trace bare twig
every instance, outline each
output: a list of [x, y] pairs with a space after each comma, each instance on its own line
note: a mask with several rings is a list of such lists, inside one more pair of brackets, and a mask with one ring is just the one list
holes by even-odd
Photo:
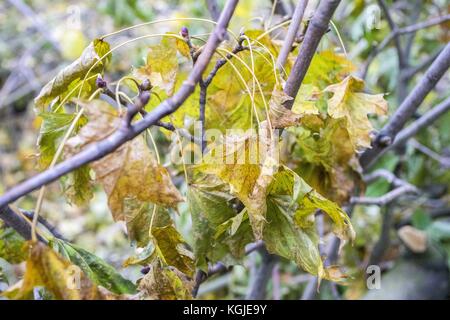
[[409, 185], [403, 185], [396, 188], [382, 196], [378, 197], [352, 197], [350, 200], [351, 204], [370, 205], [384, 206], [400, 197], [401, 196], [408, 193], [419, 193], [416, 187]]
[[[8, 226], [12, 228], [18, 232], [24, 239], [29, 240], [31, 239], [31, 225], [30, 221], [27, 222], [24, 218], [15, 212], [8, 206], [0, 207], [0, 217], [6, 224]], [[43, 242], [47, 242], [39, 234], [38, 236], [38, 240]]]
[[373, 161], [388, 151], [403, 145], [409, 139], [414, 136], [421, 130], [429, 126], [440, 117], [444, 114], [450, 110], [450, 96], [448, 98], [427, 112], [417, 120], [401, 131], [397, 134], [393, 143], [385, 148], [380, 150], [378, 154], [374, 155]]
[[[206, 273], [200, 270], [196, 274], [194, 279], [194, 283], [192, 291], [192, 296], [196, 298], [200, 285], [210, 277], [217, 274], [223, 273], [229, 270], [226, 265], [220, 262], [208, 267], [208, 272]], [[250, 244], [246, 247], [245, 254], [247, 255], [263, 247], [264, 243], [261, 241], [257, 241], [257, 242]]]
[[248, 300], [262, 300], [266, 298], [266, 293], [267, 285], [272, 275], [272, 271], [278, 261], [277, 256], [273, 255], [268, 252], [264, 246], [262, 246], [259, 251], [261, 255], [262, 259], [261, 264], [255, 272], [248, 292], [246, 298]]
[[295, 8], [289, 28], [285, 39], [284, 40], [283, 44], [277, 59], [277, 68], [282, 69], [287, 61], [288, 56], [292, 49], [292, 46], [295, 40], [295, 38], [299, 30], [304, 14], [306, 8], [309, 0], [299, 0]]
[[219, 44], [223, 41], [227, 31], [227, 27], [236, 6], [239, 0], [229, 0], [226, 4], [215, 29], [208, 40], [189, 76], [178, 91], [171, 97], [164, 101], [140, 120], [125, 128], [121, 128], [105, 139], [96, 143], [90, 145], [85, 149], [73, 157], [62, 162], [57, 165], [50, 170], [46, 170], [39, 174], [12, 188], [0, 197], [0, 207], [4, 206], [37, 189], [86, 164], [99, 159], [112, 152], [126, 142], [132, 139], [156, 123], [162, 118], [176, 111], [181, 104], [191, 95]]
[[424, 145], [420, 143], [416, 140], [412, 139], [410, 143], [414, 148], [426, 155], [432, 159], [438, 162], [443, 168], [448, 169], [450, 168], [450, 157], [445, 157], [440, 155]]
[[212, 19], [215, 21], [217, 21], [220, 15], [220, 9], [218, 5], [217, 0], [206, 0], [207, 7]]
[[396, 24], [393, 20], [388, 8], [384, 0], [377, 0], [387, 19], [388, 23], [393, 35], [392, 37], [394, 41], [394, 42], [397, 52], [399, 67], [401, 68], [405, 66], [406, 64], [404, 53], [401, 46], [400, 40], [398, 36], [398, 28]]
[[[394, 37], [398, 35], [402, 35], [415, 32], [419, 30], [434, 26], [440, 24], [444, 23], [450, 20], [450, 14], [440, 17], [438, 17], [402, 28], [397, 28], [395, 32], [393, 31], [378, 44], [371, 52], [365, 63], [361, 66], [359, 73], [358, 73], [361, 78], [365, 79], [370, 66], [378, 54], [384, 50], [394, 38]], [[429, 64], [433, 61], [431, 61], [427, 64]], [[410, 73], [408, 71], [407, 75]], [[426, 66], [421, 67], [425, 68]]]

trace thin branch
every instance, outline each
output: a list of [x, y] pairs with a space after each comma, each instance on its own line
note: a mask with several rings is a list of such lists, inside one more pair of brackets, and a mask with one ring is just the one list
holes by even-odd
[[405, 194], [411, 193], [418, 194], [418, 189], [411, 185], [404, 185], [396, 188], [382, 196], [378, 197], [353, 197], [349, 200], [351, 204], [367, 205], [371, 205], [384, 206], [388, 204]]
[[420, 64], [414, 67], [407, 68], [404, 72], [404, 77], [409, 80], [410, 79], [418, 73], [425, 69], [426, 68], [438, 57], [442, 50], [442, 48], [439, 48], [436, 52], [432, 54], [421, 62]]
[[408, 185], [409, 183], [399, 178], [393, 173], [385, 169], [378, 169], [378, 170], [363, 176], [363, 181], [367, 184], [371, 183], [380, 178], [384, 179], [395, 187], [404, 186], [404, 185]]
[[426, 155], [432, 159], [438, 162], [442, 167], [446, 169], [450, 169], [450, 157], [445, 157], [440, 155], [424, 145], [420, 143], [416, 140], [412, 139], [410, 143], [414, 148]]
[[271, 278], [273, 269], [278, 261], [278, 257], [269, 253], [264, 246], [259, 250], [262, 258], [261, 264], [255, 272], [253, 280], [251, 284], [248, 292], [246, 296], [246, 300], [262, 300], [266, 298], [266, 291], [268, 282]]
[[[359, 73], [358, 73], [361, 78], [365, 79], [369, 68], [371, 64], [379, 53], [383, 51], [389, 44], [393, 40], [396, 35], [402, 35], [418, 31], [419, 30], [430, 27], [450, 21], [450, 14], [444, 16], [435, 18], [406, 27], [402, 28], [398, 28], [395, 32], [392, 32], [379, 43], [371, 52], [365, 63], [361, 66]], [[427, 66], [423, 66], [424, 69]], [[432, 62], [431, 60], [428, 64]]]
[[220, 9], [218, 5], [217, 0], [205, 0], [207, 5], [207, 7], [212, 19], [215, 21], [217, 21], [220, 15]]
[[[432, 219], [437, 219], [441, 218], [448, 217], [450, 216], [450, 207], [446, 207], [448, 208], [441, 208], [430, 211], [429, 216]], [[408, 217], [395, 224], [395, 228], [398, 229], [404, 226], [412, 224], [412, 220], [411, 217]]]
[[292, 49], [293, 44], [300, 27], [308, 2], [308, 0], [298, 0], [295, 10], [293, 14], [291, 22], [285, 39], [284, 39], [282, 47], [278, 56], [276, 64], [279, 69], [283, 68], [287, 60], [288, 56]]
[[428, 28], [434, 26], [445, 23], [449, 21], [450, 21], [450, 14], [446, 14], [446, 15], [441, 16], [430, 19], [426, 21], [420, 22], [406, 27], [400, 28], [397, 30], [397, 34], [402, 35], [402, 34], [413, 33], [422, 29]]
[[[8, 206], [0, 207], [0, 217], [6, 224], [8, 226], [12, 228], [20, 234], [24, 239], [29, 240], [31, 239], [31, 225], [30, 221], [27, 222], [23, 217], [18, 214]], [[38, 234], [38, 240], [43, 242], [47, 242]]]
[[450, 110], [450, 96], [448, 98], [427, 112], [417, 120], [404, 129], [399, 132], [395, 138], [394, 142], [390, 145], [380, 151], [373, 159], [374, 161], [388, 151], [403, 145], [405, 142], [414, 136], [421, 130], [429, 126], [440, 117]]
[[383, 11], [385, 15], [393, 35], [392, 38], [394, 42], [397, 52], [399, 67], [401, 68], [407, 65], [406, 64], [406, 63], [403, 50], [401, 46], [400, 40], [398, 36], [398, 28], [396, 24], [393, 20], [388, 8], [384, 0], [377, 0], [379, 5]]
[[[300, 88], [302, 82], [304, 78], [323, 35], [325, 34], [329, 27], [329, 23], [333, 14], [340, 2], [340, 0], [322, 0], [320, 3], [309, 24], [303, 41], [300, 48], [299, 53], [284, 88], [284, 92], [291, 97], [295, 98]], [[285, 102], [283, 106], [290, 110], [293, 107], [294, 99]]]
[[427, 95], [435, 86], [440, 79], [446, 72], [450, 66], [450, 44], [449, 42], [433, 63], [419, 82], [402, 103], [392, 116], [389, 121], [380, 132], [373, 144], [373, 148], [365, 151], [360, 158], [360, 162], [363, 168], [367, 169], [388, 145], [392, 144], [397, 134], [416, 111]]
[[[226, 272], [230, 269], [224, 264], [219, 262], [208, 267], [208, 272], [206, 273], [200, 270], [196, 274], [194, 278], [194, 283], [192, 291], [192, 296], [195, 297], [197, 296], [200, 285], [208, 279], [214, 275]], [[248, 245], [245, 250], [245, 254], [247, 255], [263, 247], [265, 245], [261, 240], [256, 242]]]
[[[55, 237], [62, 240], [67, 241], [67, 240], [59, 231], [56, 227], [57, 226], [52, 225], [50, 222], [40, 215], [38, 217], [38, 222], [41, 224]], [[31, 222], [34, 216], [34, 212], [25, 210], [19, 209]]]
[[86, 164], [99, 159], [112, 152], [126, 142], [132, 139], [141, 133], [164, 117], [176, 111], [181, 105], [193, 92], [215, 51], [218, 46], [224, 39], [227, 32], [227, 27], [236, 7], [238, 0], [229, 0], [226, 5], [215, 28], [198, 59], [188, 78], [177, 92], [171, 97], [167, 99], [150, 112], [145, 115], [143, 119], [126, 128], [119, 129], [104, 140], [92, 144], [76, 155], [58, 164], [50, 170], [46, 170], [39, 174], [14, 187], [5, 193], [0, 198], [0, 208], [37, 189]]
[[368, 261], [367, 266], [374, 265], [378, 265], [380, 261], [381, 261], [386, 250], [389, 246], [390, 242], [390, 231], [392, 226], [393, 220], [393, 215], [394, 211], [392, 206], [385, 208], [384, 214], [382, 218], [382, 224], [379, 238], [374, 247], [372, 251]]

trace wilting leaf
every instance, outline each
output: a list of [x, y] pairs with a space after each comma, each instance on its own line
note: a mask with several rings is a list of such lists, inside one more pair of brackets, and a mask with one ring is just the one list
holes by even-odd
[[283, 103], [293, 99], [282, 91], [278, 90], [274, 90], [272, 94], [271, 98], [269, 102], [271, 124], [273, 128], [283, 128], [296, 125], [300, 122], [301, 115], [295, 113], [288, 109], [283, 106]]
[[342, 281], [342, 275], [336, 272], [335, 268], [330, 269], [324, 268], [318, 248], [318, 239], [314, 222], [314, 214], [317, 209], [321, 209], [329, 215], [333, 222], [333, 231], [342, 239], [352, 239], [354, 235], [349, 219], [338, 206], [318, 194], [295, 173], [284, 167], [281, 171], [276, 174], [274, 180], [269, 188], [269, 194], [267, 198], [267, 223], [264, 229], [264, 234], [263, 238], [269, 251], [294, 261], [306, 271], [322, 278], [338, 281]]
[[302, 85], [307, 84], [311, 84], [319, 89], [323, 89], [327, 86], [341, 81], [343, 78], [356, 69], [352, 62], [347, 59], [343, 56], [335, 53], [332, 51], [327, 50], [315, 54], [312, 60], [309, 68]]
[[334, 118], [339, 118], [344, 117], [347, 121], [347, 128], [352, 141], [353, 146], [357, 150], [364, 148], [370, 148], [371, 144], [370, 133], [373, 128], [367, 116], [369, 114], [383, 115], [387, 113], [387, 103], [382, 94], [373, 95], [364, 93], [362, 91], [364, 87], [364, 81], [355, 77], [349, 76], [339, 83], [327, 87], [325, 91], [334, 93], [332, 98], [328, 100], [328, 114]]
[[185, 274], [191, 276], [194, 270], [192, 253], [186, 249], [186, 244], [184, 240], [177, 230], [167, 210], [161, 209], [153, 211], [154, 217], [152, 216], [153, 223], [150, 232], [150, 237], [155, 248], [155, 252], [161, 261], [167, 265], [174, 267]]
[[69, 261], [81, 268], [81, 269], [95, 284], [100, 285], [112, 292], [118, 294], [122, 294], [126, 293], [130, 294], [136, 292], [136, 287], [132, 282], [124, 278], [110, 265], [100, 258], [78, 246], [61, 240], [55, 240], [56, 244], [61, 254], [65, 256]]
[[[21, 299], [33, 299], [33, 289], [36, 287], [45, 287], [52, 295], [55, 299], [74, 300], [113, 299], [113, 294], [106, 295], [95, 286], [91, 282], [81, 270], [64, 259], [49, 247], [41, 243], [30, 243], [30, 252], [26, 267], [26, 271], [21, 288], [8, 294], [8, 298]], [[12, 296], [14, 292], [18, 294]]]
[[230, 185], [230, 191], [238, 197], [247, 208], [250, 220], [254, 233], [256, 239], [261, 239], [265, 220], [265, 192], [272, 178], [273, 174], [278, 168], [277, 154], [275, 146], [277, 137], [271, 137], [267, 122], [264, 121], [260, 127], [259, 133], [250, 132], [241, 136], [225, 136], [224, 143], [214, 146], [203, 159], [203, 164], [197, 166], [197, 169], [208, 174], [213, 174]]
[[299, 173], [311, 186], [324, 196], [339, 203], [343, 203], [348, 200], [350, 196], [354, 191], [356, 187], [362, 188], [362, 183], [360, 173], [361, 170], [347, 129], [345, 119], [334, 119], [330, 118], [323, 120], [318, 117], [312, 116], [305, 116], [302, 120], [302, 126], [288, 129], [289, 133], [295, 135], [295, 142], [293, 148], [294, 157], [296, 164], [295, 171]]
[[153, 244], [154, 243], [149, 242], [147, 246], [144, 248], [138, 253], [137, 254], [126, 259], [123, 264], [123, 267], [127, 267], [133, 265], [147, 265], [149, 264], [156, 259], [156, 255], [155, 248]]
[[13, 229], [4, 225], [0, 221], [0, 258], [1, 258], [12, 264], [19, 263], [26, 260], [28, 255], [28, 252], [24, 246], [26, 241]]
[[213, 263], [220, 261], [226, 264], [231, 263], [235, 263], [237, 259], [242, 258], [244, 254], [246, 244], [252, 241], [252, 236], [248, 222], [243, 224], [242, 219], [243, 214], [236, 215], [236, 213], [230, 206], [229, 201], [234, 198], [221, 190], [221, 186], [195, 185], [190, 185], [187, 196], [190, 210], [192, 216], [193, 228], [194, 253], [196, 258], [196, 266], [206, 272], [208, 262]]
[[[211, 128], [218, 129], [224, 132], [228, 129], [249, 129], [256, 121], [256, 117], [263, 120], [266, 119], [266, 108], [276, 84], [273, 66], [270, 62], [271, 59], [266, 50], [254, 48], [260, 53], [253, 52], [253, 56], [254, 72], [262, 90], [262, 95], [250, 71], [239, 61], [233, 59], [233, 63], [247, 85], [249, 92], [235, 70], [230, 63], [225, 64], [217, 73], [208, 89], [206, 108], [206, 124], [207, 128]], [[252, 63], [250, 51], [246, 50], [237, 54], [242, 61], [244, 61], [251, 69]], [[254, 107], [252, 103], [251, 95], [254, 99]]]
[[178, 270], [165, 266], [158, 261], [155, 261], [151, 266], [150, 271], [139, 281], [139, 289], [143, 294], [145, 299], [160, 300], [185, 300], [192, 299], [191, 293], [192, 287], [192, 283], [182, 274]]
[[[35, 99], [35, 104], [38, 110], [42, 112], [46, 106], [56, 98], [64, 98], [78, 84], [83, 80], [89, 70], [93, 68], [88, 76], [101, 72], [106, 64], [110, 59], [110, 54], [102, 60], [99, 60], [111, 49], [108, 43], [99, 39], [95, 39], [83, 52], [82, 54], [78, 59], [58, 73], [55, 78], [45, 85], [39, 94]], [[91, 90], [91, 83], [86, 83], [83, 88], [83, 93], [89, 93]], [[79, 89], [72, 94], [78, 96]]]
[[[62, 140], [75, 118], [75, 114], [69, 114], [61, 112], [43, 112], [38, 115], [42, 120], [38, 142], [40, 152], [39, 159], [39, 164], [42, 169], [46, 169], [51, 163], [54, 157], [58, 147]], [[64, 193], [70, 202], [80, 206], [87, 203], [93, 197], [92, 184], [90, 176], [90, 170], [88, 166], [84, 166], [64, 176], [61, 181]], [[82, 116], [75, 125], [73, 132], [76, 133], [81, 127], [87, 123], [86, 117]]]
[[148, 78], [153, 85], [165, 90], [170, 97], [173, 93], [178, 71], [177, 42], [175, 38], [163, 37], [160, 44], [150, 46], [147, 57], [146, 65], [136, 70], [135, 74], [139, 79]]
[[74, 203], [75, 205], [80, 206], [87, 204], [93, 196], [93, 182], [90, 173], [91, 171], [89, 165], [85, 165], [68, 174], [60, 179], [60, 181], [64, 194], [70, 203]]
[[354, 239], [355, 234], [349, 218], [345, 212], [335, 203], [325, 198], [312, 188], [299, 176], [294, 172], [286, 167], [282, 167], [275, 177], [268, 190], [269, 194], [278, 196], [280, 195], [292, 197], [290, 206], [294, 211], [294, 217], [296, 224], [302, 227], [307, 227], [313, 216], [316, 210], [320, 209], [329, 216], [332, 222], [332, 230], [341, 240], [345, 241]]
[[[168, 212], [163, 208], [151, 205], [140, 206], [139, 202], [135, 202], [137, 209], [129, 210], [129, 213], [134, 214], [134, 220], [131, 215], [126, 217], [128, 231], [131, 239], [135, 239], [136, 235], [141, 240], [139, 244], [146, 247], [143, 253], [137, 257], [130, 258], [126, 261], [126, 265], [147, 263], [157, 257], [165, 264], [176, 268], [187, 275], [192, 275], [194, 267], [192, 254], [186, 248], [185, 241], [176, 229], [172, 220]], [[126, 205], [131, 206], [134, 201], [128, 200]], [[148, 242], [143, 241], [144, 239]]]
[[[158, 164], [154, 156], [147, 146], [142, 136], [139, 136], [124, 144], [116, 150], [103, 158], [90, 164], [96, 174], [96, 180], [102, 184], [108, 197], [108, 204], [115, 220], [125, 220], [126, 214], [125, 199], [134, 198], [140, 201], [149, 201], [158, 205], [174, 207], [183, 199], [171, 181], [169, 174], [166, 169]], [[95, 100], [84, 106], [90, 122], [80, 130], [78, 135], [69, 139], [66, 145], [66, 156], [72, 156], [92, 143], [104, 139], [117, 129], [121, 122], [116, 110], [103, 101]]]

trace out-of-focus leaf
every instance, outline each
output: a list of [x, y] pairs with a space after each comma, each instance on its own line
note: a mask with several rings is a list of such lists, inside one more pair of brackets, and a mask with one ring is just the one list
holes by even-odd
[[155, 261], [151, 266], [150, 271], [139, 281], [139, 290], [143, 292], [144, 298], [155, 300], [187, 300], [192, 299], [191, 293], [192, 287], [192, 283], [181, 273], [177, 270], [163, 265], [159, 261]]
[[236, 216], [235, 211], [230, 207], [229, 202], [233, 197], [226, 193], [220, 190], [220, 186], [196, 185], [190, 185], [187, 196], [193, 224], [194, 253], [196, 260], [196, 266], [206, 272], [208, 262], [213, 263], [220, 261], [225, 264], [235, 262], [244, 255], [246, 244], [252, 241], [251, 231], [249, 225], [242, 222], [242, 214]]
[[28, 252], [25, 247], [25, 241], [15, 230], [0, 223], [0, 258], [1, 258], [12, 264], [19, 263], [26, 260], [28, 256]]
[[64, 194], [70, 203], [74, 203], [75, 205], [80, 206], [87, 204], [93, 196], [93, 182], [90, 173], [91, 171], [89, 165], [85, 165], [68, 174], [60, 179], [60, 181]]
[[133, 265], [146, 265], [150, 264], [153, 260], [155, 260], [156, 255], [155, 251], [155, 247], [153, 243], [149, 242], [147, 246], [140, 251], [139, 253], [126, 259], [123, 264], [123, 267], [127, 267]]
[[[41, 243], [30, 243], [30, 253], [27, 261], [26, 270], [22, 285], [20, 289], [7, 293], [8, 298], [21, 299], [33, 299], [33, 289], [36, 287], [45, 287], [52, 295], [56, 300], [83, 300], [114, 299], [114, 294], [106, 295], [95, 286], [78, 267], [73, 265], [68, 261], [64, 259], [49, 247]], [[14, 292], [18, 294], [12, 296]]]
[[407, 225], [402, 227], [398, 231], [398, 236], [409, 249], [415, 253], [424, 253], [427, 248], [427, 236], [426, 232], [422, 231], [411, 226]]
[[328, 86], [325, 91], [333, 93], [332, 98], [328, 100], [328, 114], [334, 118], [345, 118], [347, 121], [347, 128], [353, 145], [356, 151], [365, 148], [370, 148], [371, 144], [370, 133], [373, 128], [367, 116], [369, 114], [383, 115], [387, 113], [388, 105], [382, 94], [372, 95], [361, 92], [364, 88], [364, 81], [349, 75], [342, 82]]
[[[111, 55], [109, 53], [103, 60], [99, 60], [110, 51], [110, 47], [108, 43], [99, 39], [95, 39], [83, 52], [81, 56], [71, 64], [59, 72], [56, 77], [44, 86], [39, 94], [35, 99], [35, 104], [38, 111], [42, 112], [46, 106], [58, 97], [63, 98], [78, 84], [83, 80], [89, 70], [92, 68], [90, 75], [94, 75], [102, 71], [109, 60]], [[90, 83], [86, 83], [83, 88], [83, 97], [92, 90], [92, 86]], [[78, 96], [78, 90], [75, 90], [74, 95]]]
[[[116, 150], [103, 158], [91, 164], [96, 174], [96, 180], [102, 184], [108, 197], [108, 204], [115, 220], [124, 220], [127, 214], [125, 203], [126, 198], [134, 198], [142, 202], [149, 201], [158, 205], [174, 207], [183, 199], [173, 184], [166, 169], [158, 164], [153, 154], [147, 146], [142, 136], [139, 136], [124, 144]], [[95, 100], [87, 104], [83, 104], [90, 122], [79, 130], [79, 134], [69, 139], [66, 145], [66, 156], [74, 155], [89, 145], [105, 138], [117, 129], [121, 122], [116, 110], [105, 102], [99, 100]]]
[[[40, 152], [39, 159], [39, 164], [42, 169], [46, 169], [51, 163], [54, 157], [59, 144], [74, 120], [76, 114], [69, 114], [61, 112], [43, 112], [38, 115], [42, 120], [38, 142]], [[64, 193], [70, 202], [80, 206], [87, 203], [93, 197], [92, 184], [90, 176], [90, 170], [88, 166], [84, 166], [63, 177], [61, 181]], [[76, 133], [81, 127], [87, 123], [86, 117], [82, 116], [75, 125], [74, 132]]]
[[95, 284], [100, 285], [112, 292], [118, 294], [122, 294], [126, 293], [131, 294], [136, 292], [136, 287], [132, 282], [124, 278], [110, 265], [100, 258], [78, 246], [61, 240], [56, 240], [57, 246], [61, 254], [65, 256], [69, 261], [81, 268], [81, 269]]
[[341, 81], [346, 76], [357, 68], [347, 59], [343, 56], [335, 53], [332, 51], [328, 50], [315, 54], [312, 60], [309, 68], [302, 85], [307, 84], [311, 84], [322, 90], [327, 86]]
[[289, 158], [296, 166], [292, 166], [298, 174], [302, 176], [312, 187], [324, 196], [339, 203], [345, 203], [353, 193], [356, 187], [362, 190], [361, 170], [346, 127], [346, 119], [333, 119], [329, 118], [324, 120], [316, 116], [306, 116], [302, 118], [302, 127], [289, 128], [288, 132], [294, 135], [295, 139], [293, 147], [293, 156]]
[[[255, 48], [260, 54], [253, 53], [253, 64], [252, 63], [252, 54], [248, 51], [243, 51], [237, 54], [241, 60], [245, 62], [250, 69], [254, 64], [254, 73], [260, 85], [259, 87], [253, 77], [252, 73], [239, 61], [233, 59], [232, 62], [225, 64], [217, 73], [208, 89], [206, 105], [206, 127], [211, 128], [218, 129], [224, 132], [228, 129], [249, 129], [256, 121], [256, 116], [260, 119], [266, 119], [266, 104], [268, 106], [269, 101], [276, 84], [273, 66], [270, 62], [271, 58], [265, 50]], [[237, 74], [231, 63], [233, 63], [240, 74], [242, 78]], [[242, 79], [245, 83], [250, 91], [249, 93]], [[254, 104], [253, 106], [251, 97], [253, 96]], [[261, 86], [262, 95], [260, 91]]]
[[154, 86], [160, 87], [166, 91], [167, 95], [171, 96], [174, 91], [178, 71], [177, 42], [175, 38], [170, 37], [163, 37], [159, 44], [150, 46], [147, 57], [146, 65], [136, 70], [135, 74], [139, 79], [148, 78]]

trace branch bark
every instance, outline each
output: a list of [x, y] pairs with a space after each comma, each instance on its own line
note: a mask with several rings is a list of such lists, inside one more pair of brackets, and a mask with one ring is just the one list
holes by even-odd
[[392, 143], [398, 133], [415, 112], [430, 91], [435, 87], [437, 83], [450, 67], [450, 44], [447, 44], [443, 50], [432, 64], [423, 77], [395, 112], [387, 123], [377, 136], [373, 144], [373, 148], [365, 151], [360, 158], [360, 162], [363, 168], [366, 169], [370, 167], [383, 151], [388, 146]]
[[297, 4], [294, 12], [292, 18], [286, 37], [283, 42], [283, 44], [277, 59], [277, 68], [282, 69], [287, 61], [288, 56], [292, 49], [292, 44], [294, 43], [295, 39], [300, 27], [306, 8], [308, 4], [308, 0], [299, 0]]
[[[309, 24], [302, 44], [300, 48], [299, 53], [284, 88], [284, 92], [291, 97], [295, 98], [297, 94], [319, 44], [323, 36], [328, 29], [331, 18], [340, 2], [340, 0], [322, 0]], [[293, 107], [294, 99], [285, 102], [283, 106], [290, 110]]]
[[215, 51], [218, 46], [224, 39], [227, 32], [227, 27], [239, 0], [229, 0], [226, 5], [213, 32], [199, 57], [188, 78], [174, 95], [163, 102], [150, 112], [145, 115], [143, 119], [126, 128], [122, 128], [100, 142], [91, 145], [73, 157], [60, 163], [54, 167], [39, 174], [12, 188], [0, 197], [0, 208], [37, 189], [86, 164], [101, 158], [117, 149], [121, 145], [137, 136], [149, 127], [155, 124], [162, 118], [176, 111], [181, 105], [193, 92]]

